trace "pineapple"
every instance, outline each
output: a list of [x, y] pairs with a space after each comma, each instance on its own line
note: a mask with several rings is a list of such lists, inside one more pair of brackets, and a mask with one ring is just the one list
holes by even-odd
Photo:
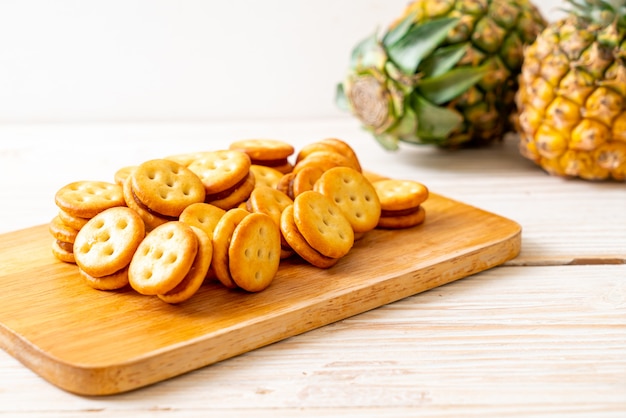
[[358, 44], [353, 50], [349, 69], [343, 82], [338, 85], [336, 98], [338, 105], [356, 116], [365, 128], [387, 149], [397, 149], [400, 142], [419, 144], [432, 144], [445, 148], [485, 145], [501, 138], [512, 129], [511, 116], [515, 109], [514, 99], [523, 56], [523, 47], [531, 43], [546, 24], [538, 9], [528, 0], [416, 0], [409, 4], [400, 18], [389, 26], [381, 36], [375, 33]]
[[516, 123], [520, 136], [520, 153], [553, 175], [591, 180], [626, 180], [626, 0], [569, 0], [569, 13], [563, 18], [549, 25], [525, 51], [519, 90], [515, 98], [519, 112]]

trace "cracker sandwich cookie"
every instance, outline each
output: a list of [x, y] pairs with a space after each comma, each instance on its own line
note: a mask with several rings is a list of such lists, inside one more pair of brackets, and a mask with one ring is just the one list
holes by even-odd
[[[250, 197], [246, 203], [246, 209], [252, 213], [263, 213], [269, 216], [279, 228], [280, 226], [280, 218], [284, 209], [288, 206], [293, 204], [293, 200], [283, 192], [273, 188], [265, 186], [260, 186], [255, 188]], [[288, 257], [293, 254], [290, 247], [281, 234], [281, 258]]]
[[240, 208], [234, 208], [229, 210], [221, 217], [214, 230], [213, 237], [213, 261], [211, 266], [214, 273], [218, 280], [227, 288], [236, 288], [237, 286], [231, 277], [228, 258], [228, 253], [233, 232], [237, 226], [249, 213], [246, 209]]
[[182, 282], [189, 272], [195, 260], [198, 250], [198, 237], [192, 227], [179, 221], [171, 221], [161, 225], [149, 232], [137, 248], [130, 262], [128, 274], [131, 287], [139, 293], [146, 295], [164, 295], [171, 291]]
[[241, 208], [232, 208], [220, 220], [214, 231], [213, 242], [214, 255], [212, 265], [215, 275], [222, 284], [229, 288], [239, 288], [251, 292], [257, 292], [263, 290], [271, 284], [278, 269], [281, 253], [281, 245], [279, 228], [269, 215], [262, 213], [251, 213]]
[[154, 159], [142, 163], [133, 170], [129, 175], [131, 191], [137, 204], [148, 211], [167, 218], [176, 218], [188, 206], [194, 203], [203, 202], [205, 198], [205, 191], [203, 183], [196, 174], [184, 166], [173, 161], [164, 159]]
[[248, 139], [232, 142], [228, 149], [242, 151], [249, 156], [253, 165], [257, 165], [270, 167], [282, 173], [289, 173], [294, 166], [287, 160], [295, 151], [292, 145], [283, 141], [272, 139]]
[[311, 246], [301, 234], [294, 220], [293, 212], [294, 206], [290, 205], [284, 209], [281, 215], [280, 226], [280, 230], [282, 235], [289, 246], [298, 256], [310, 264], [316, 267], [326, 269], [335, 265], [339, 260], [339, 258], [328, 257], [322, 254]]
[[350, 223], [355, 233], [360, 234], [373, 230], [378, 224], [381, 213], [381, 205], [376, 190], [369, 180], [358, 171], [349, 167], [335, 167], [325, 172], [318, 180], [315, 184], [314, 190], [330, 198], [340, 209], [346, 218]]
[[198, 176], [204, 185], [206, 194], [204, 202], [212, 204], [226, 210], [234, 208], [247, 199], [255, 184], [254, 173], [250, 170], [251, 162], [250, 157], [242, 151], [236, 150], [218, 150], [216, 151], [208, 151], [196, 156], [194, 160], [189, 163], [188, 168]]
[[283, 176], [283, 173], [271, 167], [254, 164], [251, 164], [250, 171], [254, 174], [256, 181], [256, 185], [262, 185], [275, 188], [280, 180]]
[[73, 245], [79, 230], [68, 225], [57, 214], [51, 221], [48, 226], [49, 227], [49, 231], [53, 238], [52, 247], [52, 253], [59, 260], [70, 263], [75, 263], [75, 259], [73, 251]]
[[58, 207], [69, 215], [80, 218], [90, 218], [107, 209], [118, 206], [125, 206], [125, 202], [122, 187], [118, 184], [100, 181], [75, 181], [60, 188], [55, 195], [55, 202]]
[[332, 258], [340, 258], [346, 255], [354, 244], [354, 232], [350, 223], [343, 214], [340, 208], [328, 197], [315, 191], [307, 191], [295, 197], [293, 207], [293, 217], [298, 230], [309, 245], [324, 256]]
[[329, 138], [313, 142], [306, 145], [299, 151], [296, 157], [296, 165], [302, 160], [314, 153], [319, 152], [328, 152], [340, 155], [345, 158], [341, 160], [342, 164], [353, 168], [359, 171], [363, 171], [356, 153], [352, 147], [346, 142], [336, 138]]
[[421, 224], [425, 219], [425, 210], [421, 204], [426, 201], [429, 195], [428, 188], [423, 184], [412, 180], [386, 179], [373, 182], [373, 185], [379, 198], [381, 205], [381, 214], [378, 225], [379, 228], [392, 229], [398, 229], [411, 227]]
[[78, 232], [92, 217], [109, 208], [126, 205], [122, 194], [120, 199], [121, 186], [107, 182], [82, 180], [70, 183], [60, 188], [55, 195], [55, 203], [59, 209], [58, 215], [52, 221], [48, 227], [54, 239], [52, 246], [52, 252], [55, 257], [64, 262], [74, 263], [73, 242]]
[[263, 290], [271, 284], [277, 273], [281, 255], [281, 244], [279, 227], [268, 215], [261, 213], [250, 213], [239, 222], [233, 231], [228, 250], [228, 264], [232, 281], [240, 288], [249, 292], [258, 292]]
[[121, 287], [128, 283], [126, 270], [131, 261], [137, 248], [144, 238], [145, 234], [145, 225], [139, 215], [131, 209], [126, 207], [115, 207], [106, 210], [93, 217], [78, 233], [74, 242], [73, 249], [76, 262], [83, 276], [92, 287], [109, 290]]
[[194, 226], [190, 226], [198, 239], [198, 250], [190, 269], [182, 280], [171, 290], [165, 293], [156, 295], [163, 301], [172, 304], [177, 304], [185, 301], [191, 298], [200, 288], [206, 277], [207, 277], [212, 258], [212, 242], [207, 233], [203, 230]]

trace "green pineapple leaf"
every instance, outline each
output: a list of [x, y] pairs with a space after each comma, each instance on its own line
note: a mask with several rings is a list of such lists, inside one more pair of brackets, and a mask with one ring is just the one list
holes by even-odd
[[461, 67], [455, 68], [443, 74], [434, 77], [422, 79], [418, 86], [419, 92], [428, 100], [436, 104], [443, 104], [461, 95], [485, 76], [489, 72], [489, 67], [485, 65], [480, 67]]
[[440, 48], [423, 61], [418, 68], [418, 72], [425, 78], [439, 76], [451, 70], [464, 56], [469, 46], [468, 42]]
[[345, 111], [349, 111], [350, 108], [348, 99], [345, 93], [343, 84], [342, 83], [338, 83], [336, 89], [335, 102], [339, 109]]
[[376, 53], [378, 44], [377, 33], [374, 33], [361, 41], [354, 47], [351, 54], [350, 65], [351, 68], [355, 68], [375, 66], [377, 62], [378, 58]]
[[407, 75], [413, 75], [418, 67], [421, 61], [435, 50], [445, 39], [449, 32], [457, 25], [458, 19], [454, 18], [443, 18], [430, 21], [423, 24], [413, 26], [404, 36], [393, 44], [387, 47], [387, 53], [390, 59]]
[[383, 45], [387, 48], [393, 45], [405, 36], [413, 24], [417, 13], [411, 13], [397, 25], [387, 32], [383, 37], [382, 41]]
[[414, 95], [416, 116], [418, 121], [417, 132], [417, 136], [425, 142], [439, 142], [444, 143], [452, 131], [458, 127], [463, 121], [463, 117], [457, 112], [448, 108], [435, 105], [420, 95]]
[[385, 149], [391, 151], [396, 151], [399, 147], [398, 143], [398, 139], [394, 136], [389, 134], [383, 134], [375, 134], [374, 137], [381, 146]]

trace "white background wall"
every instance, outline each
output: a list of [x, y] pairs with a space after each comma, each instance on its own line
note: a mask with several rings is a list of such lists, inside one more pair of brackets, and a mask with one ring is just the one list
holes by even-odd
[[[402, 11], [408, 0], [53, 0], [0, 0], [0, 123], [137, 121], [200, 122], [235, 119], [329, 117], [341, 115], [333, 103], [335, 85], [343, 76], [352, 46], [375, 29], [386, 25]], [[558, 15], [559, 0], [535, 1], [550, 21]]]

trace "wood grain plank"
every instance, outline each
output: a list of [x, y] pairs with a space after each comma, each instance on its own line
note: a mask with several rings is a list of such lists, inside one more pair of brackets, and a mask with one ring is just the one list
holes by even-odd
[[0, 352], [0, 363], [7, 378], [0, 381], [0, 403], [8, 414], [19, 412], [20, 416], [76, 416], [86, 414], [149, 416], [161, 413], [171, 416], [240, 416], [245, 417], [310, 416], [380, 416], [471, 417], [497, 416], [510, 417], [568, 417], [618, 418], [626, 411], [626, 265], [604, 266], [498, 267], [326, 326], [140, 390], [106, 397], [77, 397], [58, 389], [39, 378], [8, 355]]

